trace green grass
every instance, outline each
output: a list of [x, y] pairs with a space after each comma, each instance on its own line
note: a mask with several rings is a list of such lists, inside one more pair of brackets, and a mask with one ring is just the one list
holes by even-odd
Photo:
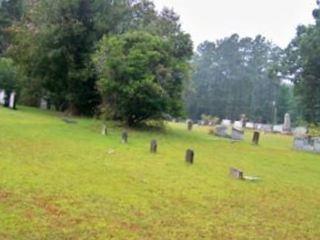
[[[109, 127], [109, 135], [105, 137], [100, 135], [100, 123], [96, 120], [78, 119], [78, 124], [65, 124], [57, 114], [23, 107], [18, 111], [11, 111], [0, 107], [0, 239], [159, 239], [242, 239], [246, 240], [273, 239], [320, 239], [320, 155], [292, 151], [292, 138], [287, 136], [261, 134], [261, 146], [250, 145], [251, 132], [246, 132], [246, 141], [232, 144], [227, 140], [219, 139], [207, 134], [208, 129], [197, 127], [191, 132], [185, 131], [186, 125], [170, 124], [164, 133], [129, 131], [129, 145], [120, 144], [121, 128]], [[228, 176], [230, 166], [243, 169], [247, 175], [262, 177], [260, 182], [245, 182], [232, 179]], [[192, 147], [195, 151], [195, 163], [192, 167], [185, 164], [184, 157], [186, 149]], [[149, 153], [149, 145], [152, 138], [157, 138], [159, 145], [159, 153], [155, 155]]]

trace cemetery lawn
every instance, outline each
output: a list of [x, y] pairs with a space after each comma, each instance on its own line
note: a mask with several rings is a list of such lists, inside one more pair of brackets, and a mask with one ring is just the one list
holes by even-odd
[[[261, 135], [260, 146], [254, 146], [250, 144], [252, 132], [246, 132], [246, 141], [239, 143], [234, 143], [208, 135], [208, 129], [196, 126], [192, 132], [187, 132], [185, 124], [169, 124], [164, 132], [153, 132], [129, 130], [129, 144], [121, 144], [120, 137], [122, 129], [114, 123], [108, 123], [109, 136], [101, 136], [101, 122], [90, 119], [77, 119], [78, 124], [66, 124], [57, 113], [42, 111], [30, 108], [20, 107], [18, 112], [0, 108], [0, 239], [149, 239], [230, 239], [254, 240], [277, 239], [285, 240], [320, 239], [320, 156], [315, 154], [292, 151], [292, 137], [276, 135]], [[229, 167], [241, 168], [246, 175], [262, 177], [260, 182], [248, 182], [231, 179], [229, 175]], [[189, 147], [195, 150], [195, 163], [192, 167], [184, 163], [185, 152]], [[159, 151], [156, 155], [150, 153], [149, 146], [152, 139], [158, 139]]]

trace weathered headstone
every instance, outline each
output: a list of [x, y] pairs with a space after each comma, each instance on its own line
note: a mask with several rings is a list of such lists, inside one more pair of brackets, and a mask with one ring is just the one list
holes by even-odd
[[228, 127], [230, 127], [232, 125], [231, 120], [225, 119], [223, 121], [222, 119], [221, 125]]
[[244, 175], [242, 171], [235, 168], [230, 168], [230, 176], [237, 179], [242, 180], [244, 179]]
[[293, 132], [294, 136], [297, 137], [303, 137], [307, 135], [308, 129], [305, 127], [298, 127], [294, 129]]
[[127, 131], [123, 131], [122, 134], [122, 143], [128, 143], [128, 132]]
[[250, 122], [247, 122], [245, 127], [249, 129], [254, 129], [254, 123]]
[[13, 92], [11, 92], [9, 100], [9, 108], [14, 109], [16, 109], [16, 94], [13, 90]]
[[235, 140], [239, 141], [244, 139], [244, 131], [241, 129], [233, 127], [232, 129], [232, 133], [231, 136], [233, 140]]
[[320, 153], [320, 138], [314, 138], [314, 150], [316, 153]]
[[41, 98], [40, 101], [40, 109], [46, 110], [49, 109], [49, 105], [47, 100], [43, 98]]
[[278, 133], [282, 133], [283, 131], [283, 125], [274, 125], [273, 128], [273, 132]]
[[193, 121], [189, 119], [188, 121], [187, 119], [187, 127], [189, 131], [191, 131], [193, 127]]
[[228, 132], [227, 134], [228, 128], [229, 127], [222, 125], [218, 125], [220, 126], [216, 126], [215, 130], [215, 134], [220, 137], [228, 137]]
[[157, 149], [158, 145], [156, 140], [152, 140], [150, 145], [150, 149], [151, 153], [157, 153]]
[[283, 131], [286, 132], [291, 132], [291, 121], [290, 114], [288, 113], [286, 113], [284, 118]]
[[268, 133], [272, 132], [273, 128], [272, 125], [268, 124], [263, 124], [261, 128], [261, 130], [265, 131], [263, 132], [268, 132]]
[[104, 136], [108, 135], [107, 134], [107, 127], [105, 123], [102, 125], [102, 129], [101, 134]]
[[244, 124], [240, 121], [235, 121], [233, 125], [233, 127], [240, 129], [242, 129], [243, 125]]
[[259, 144], [260, 134], [260, 132], [256, 131], [255, 131], [253, 135], [252, 144], [257, 145]]
[[194, 151], [192, 149], [188, 149], [186, 152], [185, 161], [189, 164], [193, 164], [194, 162]]
[[0, 104], [3, 105], [5, 104], [5, 91], [1, 89], [0, 90]]

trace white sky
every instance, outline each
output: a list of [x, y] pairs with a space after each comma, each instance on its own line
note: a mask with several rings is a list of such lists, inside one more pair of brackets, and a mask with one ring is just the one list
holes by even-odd
[[312, 11], [316, 6], [316, 0], [153, 0], [158, 10], [166, 6], [174, 9], [180, 16], [183, 29], [187, 32], [191, 34], [196, 47], [200, 43], [206, 40], [212, 41], [229, 36], [234, 33], [238, 33], [242, 37], [248, 36], [253, 37], [260, 34], [266, 37], [281, 47], [285, 47], [295, 35], [296, 27], [300, 24], [307, 24], [314, 23], [312, 15]]

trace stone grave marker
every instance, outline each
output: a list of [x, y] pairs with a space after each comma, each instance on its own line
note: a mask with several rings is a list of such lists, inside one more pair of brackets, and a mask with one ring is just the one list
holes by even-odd
[[256, 131], [255, 131], [253, 135], [252, 144], [257, 145], [259, 144], [260, 134], [260, 132]]
[[228, 127], [230, 127], [232, 125], [231, 120], [227, 119], [223, 119], [225, 120], [222, 120], [221, 125]]
[[268, 124], [263, 124], [261, 130], [263, 130], [265, 132], [271, 133], [273, 129], [272, 125]]
[[150, 145], [150, 149], [151, 153], [157, 153], [157, 149], [158, 145], [156, 140], [152, 140]]
[[244, 175], [242, 171], [232, 167], [231, 169], [230, 167], [230, 176], [239, 180], [243, 180], [244, 179]]
[[289, 133], [287, 132], [291, 132], [291, 121], [290, 114], [288, 113], [286, 113], [284, 118], [283, 131]]
[[1, 89], [0, 90], [0, 104], [3, 105], [5, 104], [5, 91]]
[[193, 164], [194, 162], [194, 151], [192, 149], [188, 149], [186, 152], [185, 161], [189, 164]]
[[273, 132], [278, 133], [282, 133], [283, 131], [283, 125], [274, 125], [273, 128]]
[[14, 91], [10, 94], [9, 103], [9, 108], [14, 109], [16, 109], [16, 94]]
[[314, 138], [314, 150], [316, 153], [320, 153], [320, 138], [318, 137], [319, 138]]
[[228, 128], [229, 127], [222, 125], [218, 125], [220, 126], [216, 126], [215, 130], [215, 134], [220, 137], [228, 137], [228, 132], [227, 134]]
[[249, 129], [254, 129], [254, 123], [252, 122], [247, 122], [245, 127]]
[[243, 125], [243, 122], [241, 121], [235, 121], [233, 125], [234, 128], [242, 129]]
[[244, 139], [244, 131], [241, 129], [233, 127], [232, 129], [232, 133], [231, 136], [233, 140], [235, 140], [239, 141]]
[[193, 121], [191, 120], [187, 120], [187, 127], [190, 132], [193, 128]]
[[295, 137], [299, 137], [302, 136], [302, 137], [307, 135], [308, 129], [305, 127], [298, 127], [294, 129], [293, 132], [293, 133]]
[[127, 131], [123, 131], [122, 134], [122, 143], [128, 143], [128, 132]]
[[107, 127], [105, 123], [102, 125], [101, 135], [102, 134], [104, 136], [108, 135], [107, 134]]

